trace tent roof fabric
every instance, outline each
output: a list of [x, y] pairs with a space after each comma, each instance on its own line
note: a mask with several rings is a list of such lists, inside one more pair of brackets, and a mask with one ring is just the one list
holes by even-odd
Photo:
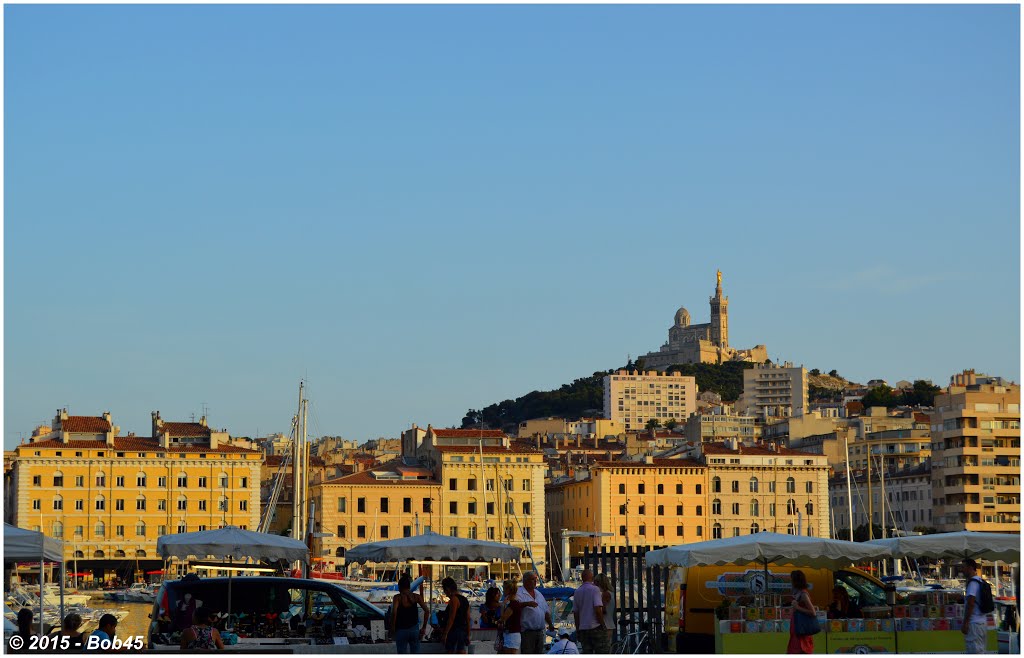
[[62, 541], [44, 535], [43, 533], [17, 527], [4, 523], [4, 534], [3, 553], [5, 562], [31, 561], [38, 562], [42, 559], [55, 562], [64, 562]]
[[687, 567], [705, 565], [768, 563], [820, 568], [840, 568], [859, 562], [884, 558], [889, 555], [885, 548], [841, 540], [775, 533], [763, 532], [753, 534], [682, 545], [649, 551], [646, 555], [646, 565], [677, 566]]
[[446, 536], [431, 532], [421, 535], [365, 544], [353, 548], [347, 551], [345, 556], [346, 562], [375, 562], [380, 563], [392, 561], [420, 560], [433, 561], [474, 561], [487, 562], [497, 559], [509, 561], [517, 561], [522, 551], [518, 547], [496, 542]]
[[282, 559], [290, 561], [309, 561], [308, 547], [302, 542], [288, 537], [240, 529], [231, 525], [220, 529], [168, 535], [158, 538], [157, 551], [162, 558], [192, 556], [198, 558], [208, 557], [242, 559], [248, 558], [274, 560]]
[[964, 558], [1017, 562], [1020, 558], [1021, 537], [1017, 535], [966, 531], [957, 532], [878, 539], [866, 543], [884, 548], [893, 557]]

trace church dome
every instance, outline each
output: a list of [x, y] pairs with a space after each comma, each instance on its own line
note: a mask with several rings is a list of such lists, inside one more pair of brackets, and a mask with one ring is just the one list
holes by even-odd
[[684, 306], [678, 309], [675, 315], [675, 326], [684, 327], [689, 326], [690, 322], [690, 314]]

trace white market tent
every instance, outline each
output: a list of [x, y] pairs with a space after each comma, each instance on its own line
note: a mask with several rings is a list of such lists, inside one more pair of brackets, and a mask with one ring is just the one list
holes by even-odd
[[1021, 535], [965, 531], [958, 532], [896, 537], [874, 540], [863, 543], [884, 548], [891, 557], [971, 559], [979, 559], [1012, 563], [1020, 560]]
[[679, 566], [686, 567], [706, 565], [743, 564], [779, 564], [832, 569], [845, 567], [855, 563], [881, 559], [889, 556], [887, 548], [842, 540], [765, 532], [682, 545], [649, 551], [646, 555], [646, 565]]
[[513, 561], [520, 560], [521, 548], [496, 542], [447, 536], [432, 532], [428, 532], [420, 535], [364, 544], [350, 549], [345, 556], [346, 561], [354, 563], [362, 562], [417, 561], [490, 562], [494, 560]]
[[173, 557], [186, 558], [190, 556], [201, 558], [210, 556], [215, 558], [280, 560], [308, 562], [309, 554], [307, 546], [301, 541], [283, 536], [241, 529], [234, 526], [226, 526], [219, 529], [161, 536], [156, 544], [158, 553], [164, 560]]
[[[47, 561], [60, 563], [62, 572], [64, 560], [62, 541], [47, 536], [42, 533], [13, 526], [5, 523], [4, 528], [3, 557], [5, 564], [21, 561], [26, 562], [40, 561], [40, 584], [38, 617], [39, 621], [40, 634], [43, 634], [43, 624], [45, 565]], [[59, 580], [60, 596], [60, 619], [64, 618], [64, 580], [62, 576]]]

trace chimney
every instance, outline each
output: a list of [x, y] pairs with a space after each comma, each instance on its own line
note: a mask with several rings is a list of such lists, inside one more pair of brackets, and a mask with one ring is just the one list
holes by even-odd
[[576, 434], [576, 447], [578, 448], [582, 447], [581, 442], [581, 436], [580, 434]]
[[535, 433], [535, 441], [536, 449], [539, 450], [541, 449], [541, 439], [539, 433]]
[[648, 465], [653, 465], [654, 461], [654, 459], [653, 455], [647, 454], [645, 454], [644, 459], [644, 463]]

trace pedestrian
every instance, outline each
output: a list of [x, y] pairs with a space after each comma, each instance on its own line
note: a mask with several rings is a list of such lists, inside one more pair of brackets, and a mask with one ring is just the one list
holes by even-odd
[[224, 650], [224, 646], [218, 630], [211, 626], [211, 611], [204, 607], [198, 607], [194, 614], [194, 622], [192, 626], [182, 631], [180, 645], [181, 650], [202, 651]]
[[522, 642], [520, 653], [525, 654], [544, 654], [545, 635], [543, 630], [555, 631], [550, 610], [543, 593], [536, 589], [538, 582], [538, 577], [536, 573], [531, 571], [524, 575], [523, 585], [518, 588], [516, 598], [523, 602], [533, 601], [536, 605], [524, 607], [521, 614]]
[[70, 613], [65, 616], [62, 623], [61, 636], [69, 638], [69, 646], [67, 651], [83, 651], [85, 647], [86, 637], [79, 629], [82, 625], [82, 617], [77, 613]]
[[445, 612], [446, 621], [441, 637], [441, 641], [447, 653], [467, 654], [470, 641], [470, 611], [468, 599], [458, 592], [457, 586], [453, 578], [447, 577], [442, 580], [442, 590], [449, 600]]
[[519, 654], [522, 644], [522, 612], [525, 607], [536, 607], [537, 603], [533, 601], [522, 601], [518, 599], [518, 588], [515, 580], [505, 580], [503, 586], [505, 598], [505, 606], [502, 613], [501, 622], [503, 630], [503, 637], [502, 642], [503, 646], [502, 653], [509, 654]]
[[104, 640], [112, 642], [115, 637], [118, 620], [114, 615], [108, 613], [101, 615], [97, 630], [93, 631], [89, 638], [90, 642], [94, 636], [97, 640], [94, 650], [112, 652], [113, 650], [112, 646], [102, 647], [101, 644]]
[[787, 654], [809, 654], [814, 653], [814, 644], [813, 635], [797, 635], [796, 630], [796, 618], [800, 613], [816, 617], [816, 611], [807, 591], [808, 585], [805, 574], [801, 571], [795, 569], [791, 574], [791, 582], [793, 590], [793, 607], [790, 628], [790, 639], [787, 646]]
[[600, 574], [593, 579], [595, 584], [601, 591], [601, 597], [603, 609], [603, 616], [607, 634], [609, 646], [612, 646], [617, 626], [615, 615], [615, 604], [612, 584], [610, 578], [607, 574]]
[[[430, 614], [430, 609], [419, 594], [411, 591], [411, 577], [407, 574], [403, 574], [398, 581], [398, 587], [399, 593], [393, 599], [391, 609], [391, 625], [396, 643], [397, 653], [419, 653], [420, 646], [429, 624]], [[423, 623], [421, 627], [417, 607], [424, 611]]]
[[548, 653], [551, 654], [579, 654], [578, 648], [575, 642], [572, 641], [570, 633], [566, 630], [561, 632], [559, 640], [554, 643]]
[[977, 563], [972, 559], [967, 558], [962, 562], [960, 569], [967, 579], [964, 617], [961, 630], [965, 638], [965, 652], [969, 654], [985, 653], [987, 641], [987, 614], [981, 612], [979, 605], [982, 583], [977, 574]]
[[501, 620], [502, 609], [501, 598], [501, 590], [493, 586], [488, 588], [485, 594], [485, 601], [479, 606], [480, 618], [480, 630], [496, 630], [495, 645], [495, 649], [499, 654], [503, 647], [502, 639]]
[[610, 653], [607, 630], [604, 618], [604, 612], [601, 591], [593, 582], [594, 574], [590, 569], [584, 569], [581, 576], [583, 582], [573, 595], [573, 613], [578, 637], [582, 646], [582, 653], [589, 654], [606, 654]]

